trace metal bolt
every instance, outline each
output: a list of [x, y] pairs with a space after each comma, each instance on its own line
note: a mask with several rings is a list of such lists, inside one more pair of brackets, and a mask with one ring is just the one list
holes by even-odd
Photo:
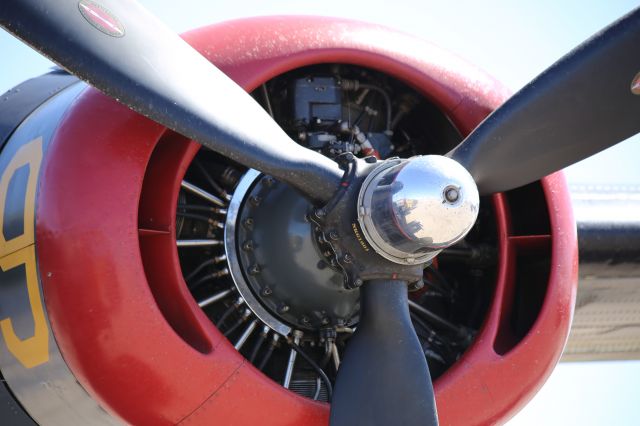
[[283, 304], [279, 306], [277, 310], [279, 312], [277, 313], [283, 314], [289, 311], [290, 309], [289, 305]]
[[443, 191], [446, 202], [450, 203], [454, 203], [458, 200], [460, 196], [459, 192], [459, 188], [458, 188], [454, 186], [447, 186]]
[[264, 180], [265, 185], [269, 187], [272, 187], [276, 182], [274, 178], [270, 176], [267, 176]]
[[363, 282], [364, 281], [360, 278], [358, 278], [354, 280], [354, 283], [355, 287], [359, 287], [362, 286]]
[[260, 267], [258, 264], [254, 264], [249, 267], [248, 271], [250, 275], [256, 275], [260, 273]]
[[324, 325], [328, 325], [330, 321], [329, 318], [325, 317], [323, 319], [322, 317], [321, 324]]
[[256, 196], [252, 196], [249, 198], [249, 202], [255, 207], [259, 206], [262, 200], [260, 197]]
[[248, 240], [243, 243], [242, 248], [245, 251], [252, 251], [254, 248], [254, 244], [252, 240]]
[[346, 263], [351, 263], [353, 260], [353, 256], [349, 253], [345, 253], [342, 258], [343, 262]]
[[322, 218], [320, 217], [324, 217], [326, 215], [326, 211], [323, 209], [317, 209], [315, 212], [316, 216]]
[[244, 219], [243, 223], [245, 227], [250, 228], [252, 228], [254, 223], [254, 222], [253, 218], [247, 217], [249, 218]]
[[408, 289], [408, 291], [412, 292], [415, 291], [422, 289], [424, 286], [425, 285], [423, 280], [419, 280], [409, 284]]
[[308, 317], [304, 316], [301, 318], [301, 322], [306, 325], [308, 325], [310, 323], [310, 319]]
[[272, 294], [273, 292], [273, 290], [268, 286], [266, 286], [262, 289], [261, 294], [263, 296], [268, 296]]
[[328, 235], [330, 239], [335, 241], [339, 239], [339, 235], [337, 231], [333, 230], [330, 230], [328, 234]]

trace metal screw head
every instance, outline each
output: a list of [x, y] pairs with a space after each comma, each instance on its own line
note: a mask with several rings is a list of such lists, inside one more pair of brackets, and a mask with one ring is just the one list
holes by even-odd
[[310, 323], [310, 319], [308, 317], [304, 316], [301, 318], [301, 322], [306, 325], [308, 325]]
[[349, 253], [345, 253], [342, 259], [344, 263], [351, 263], [353, 260], [353, 256]]
[[252, 240], [248, 240], [243, 243], [242, 248], [245, 251], [252, 251], [254, 248], [254, 244]]
[[453, 185], [449, 185], [444, 189], [443, 194], [445, 201], [451, 204], [455, 203], [460, 197], [459, 188]]
[[254, 223], [254, 219], [249, 217], [245, 219], [244, 218], [243, 225], [248, 228], [252, 228]]
[[274, 186], [276, 182], [274, 178], [270, 176], [266, 176], [268, 177], [265, 177], [264, 182], [266, 186], [270, 187]]
[[258, 264], [254, 264], [250, 266], [248, 272], [252, 275], [256, 275], [260, 273], [260, 267]]
[[320, 218], [326, 216], [326, 211], [323, 209], [317, 209], [315, 212], [316, 216]]
[[328, 317], [323, 317], [321, 321], [321, 324], [324, 325], [328, 325], [330, 321]]
[[261, 294], [263, 296], [268, 296], [272, 294], [273, 292], [273, 290], [268, 286], [266, 286], [262, 289]]
[[262, 201], [260, 197], [256, 196], [251, 196], [249, 199], [249, 201], [252, 205], [256, 207], [260, 205], [261, 201]]
[[363, 282], [364, 281], [360, 278], [358, 278], [354, 280], [354, 283], [355, 287], [359, 287], [362, 286]]
[[281, 304], [277, 309], [278, 313], [283, 314], [289, 311], [290, 309], [290, 307], [289, 306], [285, 304]]
[[339, 239], [339, 235], [337, 231], [333, 230], [330, 230], [328, 234], [329, 238], [334, 241], [338, 240]]

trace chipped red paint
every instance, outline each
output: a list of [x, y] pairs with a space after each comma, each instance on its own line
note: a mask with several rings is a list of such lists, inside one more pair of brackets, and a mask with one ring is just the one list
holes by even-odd
[[[67, 363], [82, 384], [109, 412], [132, 424], [200, 424], [327, 425], [329, 407], [300, 397], [268, 379], [242, 358], [197, 307], [184, 288], [175, 247], [175, 208], [181, 177], [198, 147], [92, 90], [87, 90], [72, 106], [49, 148], [44, 162], [38, 202], [36, 233], [40, 272], [52, 328]], [[439, 415], [443, 425], [493, 424], [508, 419], [538, 390], [557, 361], [569, 330], [577, 281], [577, 243], [568, 193], [561, 173], [541, 180], [548, 204], [553, 235], [515, 237], [511, 234], [507, 207], [501, 194], [493, 198], [498, 221], [500, 260], [495, 298], [480, 334], [463, 358], [435, 383]], [[385, 72], [415, 87], [447, 113], [462, 133], [468, 133], [509, 95], [501, 85], [477, 69], [430, 44], [378, 26], [337, 19], [305, 17], [267, 17], [228, 22], [189, 32], [183, 37], [248, 91], [282, 72], [313, 63], [340, 62], [365, 66]], [[534, 244], [549, 237], [552, 269], [541, 314], [526, 337], [502, 356], [494, 348], [506, 302], [505, 292], [513, 282], [513, 255], [515, 244]], [[158, 191], [157, 200], [171, 200], [163, 205], [153, 197], [140, 197], [147, 167], [152, 170], [158, 155], [165, 155], [167, 180], [144, 190]], [[164, 259], [160, 277], [145, 273], [141, 247], [146, 256]], [[172, 155], [159, 153], [169, 137], [174, 145]], [[174, 307], [166, 307], [165, 298], [181, 298]]]

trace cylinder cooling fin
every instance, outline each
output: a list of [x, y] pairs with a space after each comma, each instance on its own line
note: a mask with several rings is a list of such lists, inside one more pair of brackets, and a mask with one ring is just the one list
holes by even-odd
[[[42, 158], [33, 205], [35, 286], [20, 289], [23, 301], [39, 295], [49, 343], [41, 366], [26, 365], [11, 350], [4, 325], [0, 368], [10, 390], [35, 420], [48, 425], [24, 383], [44, 380], [40, 368], [72, 379], [92, 410], [101, 412], [82, 424], [210, 424], [213, 419], [241, 424], [327, 424], [331, 386], [350, 335], [358, 324], [359, 292], [342, 288], [340, 271], [306, 215], [309, 207], [294, 191], [270, 177], [245, 168], [125, 108], [92, 89], [80, 87], [70, 96], [59, 95], [59, 114], [46, 134], [36, 125], [31, 136], [15, 133], [0, 155], [0, 173], [9, 186], [29, 185], [30, 177], [18, 167], [6, 168], [18, 154], [10, 148], [43, 137]], [[269, 17], [225, 23], [186, 33], [184, 38], [254, 96], [294, 140], [331, 158], [344, 154], [383, 158], [446, 153], [507, 97], [506, 90], [478, 70], [428, 44], [379, 27], [333, 19]], [[424, 271], [423, 282], [410, 288], [410, 313], [434, 380], [440, 420], [443, 424], [486, 424], [510, 417], [540, 386], [559, 357], [568, 332], [576, 286], [576, 243], [568, 195], [561, 173], [522, 188], [482, 199], [477, 223], [462, 242], [440, 253]], [[18, 343], [35, 336], [33, 304], [7, 311], [10, 298], [4, 287], [0, 291], [0, 325], [8, 318], [16, 323]], [[9, 263], [2, 250], [2, 273], [18, 273]], [[247, 43], [256, 46], [254, 57], [244, 55]], [[369, 39], [373, 31], [385, 41], [378, 46]], [[3, 201], [3, 218], [16, 210]], [[4, 245], [17, 235], [3, 229]], [[420, 62], [413, 57], [416, 48], [422, 52]], [[282, 40], [277, 46], [263, 44], [271, 40]], [[43, 387], [43, 397], [55, 391]]]

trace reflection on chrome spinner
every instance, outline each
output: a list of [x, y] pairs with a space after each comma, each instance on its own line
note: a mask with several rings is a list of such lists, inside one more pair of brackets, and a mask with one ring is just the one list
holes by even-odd
[[386, 161], [369, 175], [363, 183], [358, 199], [358, 219], [366, 238], [380, 255], [398, 264], [410, 264], [423, 263], [435, 257], [441, 250], [454, 244], [464, 238], [476, 221], [479, 207], [479, 194], [473, 178], [459, 163], [446, 157], [434, 155], [425, 155], [406, 160], [399, 159]]

